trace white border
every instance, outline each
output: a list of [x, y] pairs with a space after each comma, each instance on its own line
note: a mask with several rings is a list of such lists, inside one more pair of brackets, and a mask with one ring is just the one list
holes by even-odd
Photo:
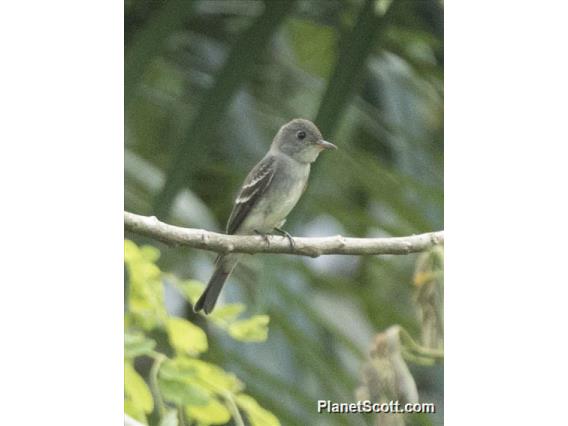
[[462, 2], [446, 1], [445, 69], [445, 183], [446, 273], [445, 326], [445, 423], [451, 425], [508, 424], [512, 425], [561, 424], [565, 419], [568, 354], [566, 339], [568, 300], [567, 259], [568, 139], [566, 129], [567, 111], [566, 6], [561, 2], [542, 1]]
[[123, 423], [122, 337], [123, 333], [123, 228], [122, 224], [123, 182], [123, 3], [114, 1], [91, 3], [67, 2], [6, 2], [0, 14], [0, 38], [2, 46], [1, 84], [0, 157], [1, 206], [0, 257], [2, 266], [0, 303], [2, 386], [2, 424], [119, 425]]

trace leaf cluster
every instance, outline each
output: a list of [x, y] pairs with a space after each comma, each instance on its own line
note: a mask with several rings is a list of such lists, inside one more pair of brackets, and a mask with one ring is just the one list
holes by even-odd
[[[268, 426], [281, 424], [274, 415], [259, 405], [253, 397], [245, 393], [245, 385], [233, 374], [212, 363], [199, 358], [208, 351], [208, 337], [203, 329], [187, 319], [169, 314], [164, 303], [164, 282], [167, 277], [188, 301], [194, 301], [199, 292], [203, 290], [203, 284], [196, 281], [179, 281], [170, 274], [164, 274], [156, 264], [160, 252], [152, 246], [140, 246], [129, 240], [125, 240], [125, 261], [127, 272], [127, 296], [128, 306], [125, 316], [125, 412], [141, 422], [172, 426], [187, 421], [201, 425], [224, 425], [232, 419], [238, 425], [244, 425], [243, 416], [251, 426]], [[245, 309], [243, 304], [230, 304], [220, 307], [211, 318], [211, 322], [240, 342], [261, 342], [267, 339], [269, 318], [265, 315], [255, 315], [245, 319], [238, 318]], [[145, 376], [135, 369], [138, 362], [148, 358], [152, 364]], [[166, 341], [161, 344], [155, 336], [166, 335]]]

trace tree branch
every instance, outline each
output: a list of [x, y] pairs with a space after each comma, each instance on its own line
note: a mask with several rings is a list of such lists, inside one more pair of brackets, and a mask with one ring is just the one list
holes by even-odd
[[425, 251], [433, 246], [443, 244], [445, 234], [441, 231], [403, 237], [385, 238], [351, 238], [340, 236], [314, 238], [294, 237], [295, 249], [291, 247], [289, 240], [283, 236], [268, 236], [266, 240], [261, 236], [254, 235], [240, 236], [222, 234], [199, 229], [185, 228], [174, 226], [161, 222], [155, 217], [140, 216], [129, 212], [124, 212], [124, 218], [125, 230], [155, 239], [170, 245], [180, 245], [222, 253], [234, 252], [251, 254], [258, 253], [270, 253], [291, 254], [314, 257], [326, 254], [357, 255], [401, 255]]

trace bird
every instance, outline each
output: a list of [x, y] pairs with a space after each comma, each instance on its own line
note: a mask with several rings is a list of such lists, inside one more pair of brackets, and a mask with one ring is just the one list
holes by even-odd
[[[286, 236], [294, 248], [293, 240], [289, 233], [281, 229], [289, 214], [298, 202], [307, 186], [311, 165], [323, 150], [337, 150], [337, 146], [323, 139], [322, 134], [315, 124], [306, 119], [296, 118], [283, 125], [276, 134], [267, 153], [249, 173], [244, 181], [236, 199], [227, 223], [226, 233], [230, 235], [251, 235], [258, 234], [265, 236], [276, 231]], [[215, 262], [215, 269], [203, 293], [194, 306], [194, 312], [204, 311], [207, 315], [213, 310], [224, 284], [240, 260], [242, 254], [231, 253], [218, 255]]]

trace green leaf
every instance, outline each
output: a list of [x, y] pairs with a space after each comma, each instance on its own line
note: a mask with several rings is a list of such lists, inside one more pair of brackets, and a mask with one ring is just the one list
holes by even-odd
[[133, 418], [143, 423], [144, 424], [148, 424], [147, 419], [145, 414], [143, 410], [133, 403], [133, 401], [129, 399], [125, 399], [124, 404], [124, 412]]
[[246, 413], [251, 426], [278, 426], [280, 423], [276, 416], [259, 405], [255, 399], [248, 395], [244, 394], [238, 394], [236, 398], [237, 405]]
[[206, 285], [196, 280], [185, 280], [183, 281], [176, 281], [175, 286], [181, 293], [184, 298], [188, 301], [194, 305], [204, 290]]
[[179, 380], [186, 379], [193, 380], [197, 373], [197, 367], [193, 365], [188, 365], [184, 362], [187, 358], [179, 357], [173, 360], [167, 360], [162, 363], [159, 371], [160, 377], [163, 377], [164, 379]]
[[138, 246], [132, 241], [130, 240], [125, 240], [124, 243], [125, 248], [125, 252], [124, 259], [126, 263], [132, 262], [140, 258], [141, 257]]
[[129, 266], [130, 280], [136, 282], [148, 282], [159, 281], [161, 276], [161, 272], [159, 268], [153, 263], [143, 258], [139, 258], [127, 265]]
[[147, 245], [141, 247], [140, 252], [141, 256], [146, 260], [149, 262], [155, 263], [159, 258], [160, 256], [160, 252], [157, 248]]
[[185, 407], [186, 415], [190, 418], [196, 420], [199, 424], [214, 425], [221, 425], [227, 423], [231, 417], [230, 413], [226, 407], [217, 400], [213, 398], [209, 400], [208, 405], [198, 406], [189, 405]]
[[173, 360], [168, 360], [163, 363], [160, 369], [160, 376], [166, 379], [172, 379], [186, 382], [192, 384], [198, 384], [207, 389], [220, 395], [224, 395], [227, 392], [235, 393], [243, 390], [243, 385], [235, 375], [226, 372], [216, 365], [196, 359], [179, 356]]
[[138, 356], [145, 355], [149, 355], [152, 351], [156, 345], [156, 342], [152, 339], [146, 337], [141, 333], [132, 333], [126, 332], [124, 338], [124, 356], [127, 358], [132, 359]]
[[159, 426], [178, 426], [178, 414], [177, 410], [168, 410], [167, 412], [162, 418], [159, 424]]
[[208, 392], [200, 386], [188, 382], [184, 380], [173, 380], [160, 377], [159, 384], [160, 391], [164, 399], [172, 403], [179, 405], [185, 405], [189, 404], [194, 405], [203, 405], [207, 404], [210, 398]]
[[124, 388], [126, 396], [130, 400], [132, 408], [143, 411], [144, 413], [148, 413], [152, 412], [154, 405], [152, 395], [147, 385], [144, 380], [135, 370], [132, 364], [127, 361], [124, 365]]
[[269, 315], [256, 315], [248, 319], [236, 321], [231, 324], [230, 325], [228, 330], [230, 335], [237, 340], [247, 342], [262, 342], [266, 340], [268, 335], [268, 331]]
[[182, 318], [170, 317], [167, 321], [166, 326], [170, 343], [174, 349], [178, 352], [194, 355], [207, 351], [208, 347], [207, 337], [205, 333], [201, 328]]
[[128, 310], [126, 315], [129, 322], [146, 330], [151, 330], [165, 322], [167, 315], [164, 303], [164, 292], [162, 280], [162, 273], [154, 262], [160, 254], [154, 247], [146, 246], [139, 248], [133, 241], [125, 240], [125, 259], [129, 280], [127, 288], [128, 306]]
[[219, 325], [224, 326], [229, 324], [235, 321], [240, 314], [246, 310], [245, 305], [240, 303], [236, 303], [234, 304], [229, 304], [218, 307], [209, 315], [209, 318]]

